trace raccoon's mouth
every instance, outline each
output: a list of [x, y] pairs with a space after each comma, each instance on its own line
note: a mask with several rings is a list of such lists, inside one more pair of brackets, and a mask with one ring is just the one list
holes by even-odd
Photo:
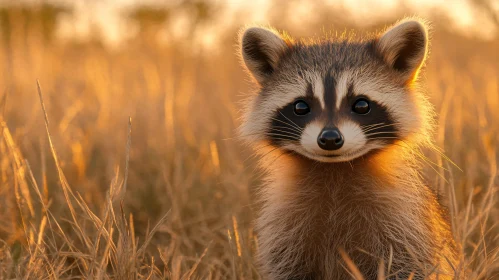
[[306, 152], [304, 155], [314, 160], [322, 162], [346, 162], [351, 161], [365, 154], [363, 151], [359, 150], [349, 153], [342, 154], [336, 155], [329, 155], [313, 154]]
[[322, 155], [322, 156], [330, 158], [338, 157], [342, 155]]
[[359, 149], [349, 152], [342, 154], [324, 154], [314, 153], [309, 151], [304, 148], [299, 146], [295, 146], [291, 147], [288, 146], [288, 150], [289, 149], [301, 155], [313, 160], [321, 162], [326, 162], [330, 163], [335, 162], [346, 162], [351, 161], [357, 158], [362, 156], [367, 153], [366, 149]]

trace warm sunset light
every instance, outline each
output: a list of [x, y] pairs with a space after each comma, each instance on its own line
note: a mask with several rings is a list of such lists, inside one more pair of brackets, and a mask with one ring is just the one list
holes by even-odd
[[280, 0], [226, 1], [194, 0], [144, 1], [0, 0], [0, 279], [441, 279], [478, 280], [499, 279], [499, 1], [491, 0], [377, 0], [332, 0], [322, 1]]

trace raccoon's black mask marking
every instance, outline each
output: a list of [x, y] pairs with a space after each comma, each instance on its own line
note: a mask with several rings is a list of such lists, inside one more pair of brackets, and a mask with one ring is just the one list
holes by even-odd
[[[297, 98], [283, 107], [276, 110], [267, 134], [271, 143], [276, 146], [282, 146], [289, 142], [299, 144], [303, 131], [308, 124], [316, 120], [320, 121], [324, 127], [337, 127], [342, 120], [348, 120], [352, 121], [360, 126], [364, 132], [365, 137], [369, 140], [383, 139], [385, 143], [393, 143], [398, 137], [395, 123], [388, 112], [386, 107], [378, 103], [359, 93], [355, 94], [353, 83], [349, 85], [347, 94], [340, 100], [341, 104], [338, 110], [336, 103], [336, 79], [329, 73], [323, 78], [324, 96], [324, 102], [325, 108], [323, 109], [319, 100], [314, 94], [312, 84], [308, 83], [307, 88], [302, 97]], [[353, 104], [360, 98], [368, 100], [370, 107], [369, 113], [362, 115], [352, 111]], [[303, 115], [297, 115], [294, 111], [294, 105], [298, 100], [302, 100], [307, 103], [310, 109], [310, 113]], [[316, 137], [319, 135], [307, 135], [304, 137]]]
[[302, 98], [296, 99], [305, 101], [310, 106], [310, 112], [306, 115], [300, 116], [295, 114], [294, 109], [295, 100], [291, 102], [282, 108], [277, 109], [268, 132], [269, 138], [272, 144], [280, 146], [287, 141], [299, 143], [304, 128], [307, 124], [321, 116], [322, 112], [320, 101], [314, 96], [312, 86], [309, 82], [307, 89]]

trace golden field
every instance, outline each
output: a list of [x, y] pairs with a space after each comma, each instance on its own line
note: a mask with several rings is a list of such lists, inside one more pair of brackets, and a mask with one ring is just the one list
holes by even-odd
[[[258, 247], [252, 221], [257, 213], [253, 195], [262, 177], [249, 150], [241, 144], [236, 134], [242, 99], [251, 92], [251, 83], [241, 67], [237, 55], [237, 31], [245, 22], [227, 29], [214, 48], [195, 47], [196, 31], [182, 39], [165, 42], [154, 39], [157, 34], [146, 26], [135, 36], [118, 48], [109, 48], [96, 37], [86, 41], [63, 41], [45, 36], [43, 24], [28, 18], [22, 11], [0, 13], [4, 27], [0, 47], [0, 279], [260, 279], [254, 257]], [[456, 272], [470, 270], [470, 279], [499, 279], [499, 273], [499, 175], [499, 39], [485, 40], [445, 31], [445, 20], [432, 19], [434, 28], [430, 55], [423, 78], [429, 96], [436, 109], [438, 127], [434, 138], [446, 156], [427, 151], [425, 176], [449, 208], [453, 232], [465, 251], [466, 258]], [[293, 24], [268, 18], [269, 22], [297, 37], [315, 36], [326, 30], [360, 30], [347, 22], [328, 21], [324, 14], [319, 25], [311, 25], [304, 31]], [[379, 22], [367, 30], [378, 30], [391, 22]]]

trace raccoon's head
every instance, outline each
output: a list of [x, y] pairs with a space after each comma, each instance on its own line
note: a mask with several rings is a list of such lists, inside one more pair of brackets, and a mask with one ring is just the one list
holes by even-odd
[[307, 43], [294, 41], [286, 35], [262, 27], [253, 27], [243, 30], [240, 42], [242, 58], [247, 69], [259, 86], [259, 91], [248, 104], [240, 133], [251, 143], [267, 143], [274, 147], [302, 155], [321, 162], [345, 162], [408, 139], [410, 135], [424, 134], [425, 118], [425, 98], [414, 89], [415, 81], [427, 54], [428, 42], [427, 28], [422, 22], [415, 20], [406, 20], [395, 25], [380, 35], [367, 40], [355, 41], [349, 39], [329, 40]]

